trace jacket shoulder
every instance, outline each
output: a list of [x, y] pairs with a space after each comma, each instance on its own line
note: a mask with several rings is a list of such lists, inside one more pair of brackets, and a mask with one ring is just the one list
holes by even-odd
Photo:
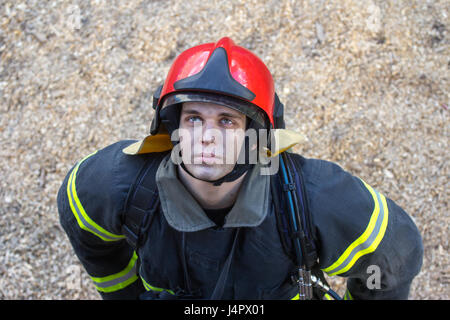
[[339, 274], [344, 273], [352, 267], [360, 256], [367, 254], [376, 250], [385, 233], [388, 220], [388, 210], [386, 198], [381, 194], [361, 179], [346, 171], [337, 164], [326, 160], [310, 159], [303, 158], [303, 167], [308, 198], [316, 234], [320, 240], [321, 249], [319, 253], [320, 267], [330, 274]]
[[139, 155], [126, 155], [121, 150], [134, 142], [130, 140], [123, 140], [110, 145], [91, 154], [80, 160], [72, 169], [66, 178], [60, 191], [67, 202], [71, 211], [79, 226], [106, 241], [120, 240], [124, 238], [121, 233], [122, 221], [122, 214], [130, 187], [135, 181], [140, 170], [146, 161], [151, 158], [153, 154]]
[[305, 180], [307, 194], [310, 199], [315, 215], [318, 216], [325, 215], [327, 219], [331, 215], [338, 215], [343, 218], [355, 216], [356, 212], [367, 211], [372, 212], [374, 207], [372, 188], [361, 179], [348, 172], [336, 163], [324, 160], [316, 159], [310, 159], [299, 156], [302, 166], [302, 170]]

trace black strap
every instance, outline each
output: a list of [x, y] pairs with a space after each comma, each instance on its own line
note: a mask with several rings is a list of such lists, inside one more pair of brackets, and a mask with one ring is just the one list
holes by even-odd
[[[305, 234], [303, 239], [305, 244], [305, 252], [302, 253], [304, 259], [304, 263], [308, 268], [312, 268], [313, 265], [316, 264], [318, 256], [316, 251], [316, 247], [315, 242], [317, 240], [313, 229], [311, 213], [309, 209], [309, 205], [304, 182], [302, 171], [302, 166], [299, 158], [289, 153], [286, 153], [287, 157], [286, 157], [289, 162], [289, 166], [293, 168], [293, 177], [296, 188], [300, 216], [302, 228]], [[294, 236], [299, 236], [297, 235], [291, 235]]]
[[271, 191], [273, 206], [273, 208], [277, 222], [277, 227], [284, 252], [291, 260], [295, 261], [295, 256], [292, 249], [289, 245], [292, 240], [290, 237], [290, 231], [288, 219], [286, 212], [283, 206], [283, 202], [281, 198], [281, 186], [280, 182], [279, 175], [271, 175]]
[[[287, 184], [282, 182], [283, 180], [280, 175], [274, 175], [271, 182], [277, 186], [272, 186], [272, 196], [275, 206], [279, 231], [281, 231], [282, 243], [286, 251], [291, 252], [292, 248], [286, 248], [288, 243], [292, 243], [292, 239], [301, 237], [304, 242], [304, 247], [306, 252], [302, 252], [302, 263], [310, 267], [317, 263], [317, 255], [315, 243], [316, 239], [312, 224], [312, 217], [309, 209], [309, 205], [302, 173], [302, 166], [299, 157], [286, 152], [286, 157], [289, 162], [287, 166], [293, 169], [291, 173], [293, 181]], [[289, 219], [286, 217], [287, 213], [286, 201], [286, 197], [284, 193], [294, 191], [297, 195], [297, 200], [299, 217], [301, 221], [301, 232], [294, 232], [286, 225], [289, 224]], [[293, 257], [289, 252], [288, 256]]]
[[[288, 221], [284, 216], [283, 207], [278, 205], [281, 201], [278, 197], [283, 197], [284, 193], [295, 190], [298, 196], [299, 213], [304, 231], [303, 236], [305, 252], [301, 252], [304, 259], [303, 263], [307, 265], [310, 269], [312, 274], [324, 284], [328, 287], [329, 286], [322, 270], [319, 268], [316, 242], [317, 240], [313, 227], [311, 212], [309, 209], [309, 204], [304, 182], [302, 165], [300, 156], [286, 153], [291, 168], [293, 168], [293, 182], [288, 184], [283, 184], [281, 178], [277, 175], [272, 176], [272, 183], [277, 186], [272, 188], [272, 193], [276, 208], [281, 208], [274, 211], [277, 216], [277, 224], [279, 224], [279, 229], [280, 233], [282, 239], [283, 247], [287, 246], [287, 243], [291, 243], [292, 238], [302, 236], [302, 232], [293, 233], [291, 232], [285, 232], [290, 228], [285, 228]], [[314, 284], [313, 289], [313, 298], [321, 300], [326, 292]], [[292, 248], [286, 248], [289, 251], [288, 256], [292, 257]]]
[[156, 172], [161, 161], [167, 153], [160, 153], [156, 154], [152, 154], [143, 165], [136, 178], [134, 183], [130, 188], [125, 205], [125, 210], [123, 216], [122, 233], [125, 235], [128, 242], [132, 247], [136, 251], [139, 246], [142, 242], [141, 235], [141, 227], [148, 224], [154, 215], [155, 210], [158, 208], [159, 198], [156, 182], [155, 180]]
[[220, 275], [217, 282], [212, 294], [210, 298], [212, 300], [217, 300], [222, 298], [225, 289], [226, 283], [231, 266], [231, 263], [233, 258], [236, 245], [240, 229], [239, 227], [236, 231], [233, 242], [231, 250], [225, 262]]

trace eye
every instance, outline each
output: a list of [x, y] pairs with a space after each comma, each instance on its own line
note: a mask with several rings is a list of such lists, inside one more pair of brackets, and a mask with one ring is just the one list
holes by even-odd
[[195, 122], [201, 121], [201, 118], [197, 116], [189, 116], [191, 117], [187, 117], [187, 121], [192, 123]]
[[234, 124], [234, 121], [230, 119], [226, 118], [222, 118], [224, 119], [221, 119], [221, 123], [225, 125], [229, 126]]

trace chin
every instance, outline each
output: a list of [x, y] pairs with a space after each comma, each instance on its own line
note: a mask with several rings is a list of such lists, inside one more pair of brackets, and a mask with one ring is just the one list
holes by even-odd
[[200, 165], [186, 165], [187, 168], [193, 176], [199, 179], [204, 180], [209, 180], [213, 181], [221, 178], [227, 174], [227, 173], [232, 171], [227, 168], [222, 168], [222, 166], [219, 167], [215, 166], [210, 166], [202, 164], [198, 164]]

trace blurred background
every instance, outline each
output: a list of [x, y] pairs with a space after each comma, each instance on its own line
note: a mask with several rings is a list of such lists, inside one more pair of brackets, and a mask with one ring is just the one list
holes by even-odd
[[[423, 269], [411, 287], [410, 299], [449, 299], [450, 268], [449, 263], [449, 79], [450, 59], [449, 36], [449, 1], [383, 1], [379, 0], [303, 1], [288, 0], [258, 1], [213, 1], [191, 0], [147, 1], [74, 0], [70, 1], [0, 0], [0, 299], [100, 299], [74, 254], [67, 238], [59, 224], [56, 203], [57, 191], [68, 170], [85, 155], [119, 140], [142, 138], [148, 132], [153, 113], [151, 106], [153, 91], [164, 79], [174, 58], [185, 49], [204, 42], [215, 42], [225, 35], [253, 51], [267, 64], [275, 79], [277, 92], [285, 106], [287, 128], [306, 134], [308, 141], [293, 150], [307, 157], [333, 161], [366, 181], [404, 208], [413, 218], [421, 231], [425, 248]], [[343, 295], [345, 282], [339, 278], [331, 278], [333, 285]]]

